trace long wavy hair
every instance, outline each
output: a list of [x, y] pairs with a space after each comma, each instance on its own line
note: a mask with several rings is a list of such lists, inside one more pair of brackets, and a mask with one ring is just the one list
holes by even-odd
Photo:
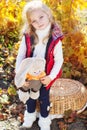
[[[34, 44], [37, 44], [38, 42], [38, 38], [35, 32], [35, 28], [31, 25], [31, 21], [29, 15], [30, 17], [31, 12], [36, 10], [39, 9], [37, 10], [42, 10], [43, 12], [47, 14], [50, 21], [51, 25], [54, 25], [56, 23], [52, 14], [52, 12], [48, 6], [39, 0], [34, 0], [36, 1], [32, 0], [34, 1], [28, 2], [27, 3], [24, 7], [22, 14], [23, 23], [24, 23], [22, 28], [21, 31], [21, 37], [23, 34], [27, 34], [26, 33], [30, 35], [31, 36], [33, 36], [34, 42]], [[43, 40], [45, 40], [47, 37], [48, 39], [51, 34], [52, 30], [51, 28], [49, 35], [48, 33], [48, 37], [47, 35]]]

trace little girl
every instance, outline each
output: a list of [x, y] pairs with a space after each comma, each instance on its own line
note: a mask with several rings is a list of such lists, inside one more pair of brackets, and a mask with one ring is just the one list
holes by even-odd
[[[17, 57], [16, 64], [16, 73], [18, 70], [21, 62], [24, 58], [31, 57], [40, 57], [45, 59], [46, 60], [46, 64], [45, 68], [46, 76], [40, 79], [42, 86], [40, 89], [40, 94], [38, 98], [40, 102], [40, 112], [38, 124], [40, 128], [40, 130], [50, 130], [51, 120], [49, 114], [49, 110], [50, 106], [49, 97], [50, 88], [52, 84], [56, 79], [60, 77], [61, 73], [61, 70], [63, 62], [62, 41], [61, 43], [61, 40], [63, 35], [59, 26], [60, 25], [57, 25], [53, 18], [51, 11], [48, 7], [39, 0], [37, 2], [36, 0], [34, 1], [28, 2], [25, 6], [23, 12], [24, 26], [22, 30], [23, 35], [21, 44], [20, 45]], [[24, 122], [22, 126], [23, 127], [30, 128], [35, 120], [36, 120], [36, 99], [33, 99], [31, 96], [26, 102], [26, 106], [27, 106], [26, 110], [24, 114]], [[26, 43], [26, 36], [28, 36], [30, 43], [27, 47]]]

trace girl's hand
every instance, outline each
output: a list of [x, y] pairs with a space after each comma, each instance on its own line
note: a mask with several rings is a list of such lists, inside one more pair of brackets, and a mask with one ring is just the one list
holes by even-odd
[[48, 76], [46, 76], [40, 79], [41, 83], [45, 85], [46, 86], [51, 82], [51, 78]]
[[23, 88], [27, 89], [27, 87], [28, 89], [30, 84], [29, 81], [25, 81], [24, 86], [23, 84]]

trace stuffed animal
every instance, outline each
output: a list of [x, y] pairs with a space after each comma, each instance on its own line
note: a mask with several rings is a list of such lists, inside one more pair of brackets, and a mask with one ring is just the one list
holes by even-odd
[[[37, 93], [39, 92], [39, 90], [42, 85], [41, 81], [40, 83], [40, 78], [44, 77], [45, 75], [45, 59], [41, 58], [31, 57], [33, 58], [27, 58], [22, 61], [19, 67], [19, 69], [15, 76], [15, 77], [14, 81], [17, 88], [18, 89], [20, 89], [20, 91], [18, 91], [19, 97], [20, 97], [22, 93], [22, 96], [24, 92], [25, 95], [24, 98], [27, 94], [27, 99], [30, 97], [30, 93], [35, 100], [35, 97], [36, 99], [39, 95], [39, 94], [38, 95], [37, 97]], [[22, 92], [20, 95], [19, 93], [22, 91]], [[23, 96], [22, 97], [21, 99], [23, 99]], [[31, 93], [33, 93], [32, 95]], [[33, 94], [35, 95], [33, 96]], [[36, 95], [36, 97], [35, 96]]]

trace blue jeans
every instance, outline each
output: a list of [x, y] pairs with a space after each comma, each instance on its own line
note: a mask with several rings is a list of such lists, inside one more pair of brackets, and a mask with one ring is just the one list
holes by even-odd
[[[49, 95], [49, 91], [51, 90], [46, 90], [46, 88], [42, 86], [40, 89], [40, 95], [39, 99], [40, 103], [40, 113], [42, 117], [47, 117], [49, 113], [49, 110], [47, 110], [48, 106], [50, 106]], [[31, 113], [35, 112], [36, 108], [36, 100], [29, 98], [29, 101], [28, 99], [26, 103], [27, 105], [27, 110], [30, 114]]]

